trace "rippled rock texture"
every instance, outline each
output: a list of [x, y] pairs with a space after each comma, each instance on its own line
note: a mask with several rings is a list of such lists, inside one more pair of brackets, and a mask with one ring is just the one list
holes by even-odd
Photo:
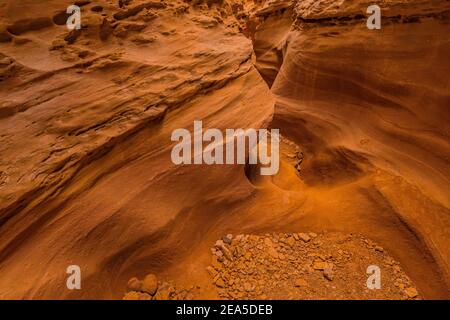
[[[122, 298], [128, 278], [154, 273], [188, 287], [193, 284], [200, 286], [200, 298], [218, 298], [205, 268], [210, 264], [210, 246], [224, 234], [321, 231], [357, 232], [382, 244], [402, 266], [424, 298], [448, 298], [450, 273], [450, 180], [449, 110], [450, 102], [449, 58], [450, 4], [446, 1], [378, 1], [382, 11], [382, 30], [367, 30], [366, 23], [368, 1], [149, 1], [76, 1], [82, 10], [82, 28], [78, 31], [67, 31], [65, 9], [75, 1], [0, 0], [0, 298]], [[279, 128], [282, 135], [280, 172], [274, 177], [259, 177], [251, 167], [240, 165], [212, 166], [176, 166], [170, 160], [172, 130], [179, 128], [192, 128], [193, 120], [202, 120], [206, 128]], [[66, 266], [79, 265], [82, 271], [82, 290], [69, 291], [66, 287]]]

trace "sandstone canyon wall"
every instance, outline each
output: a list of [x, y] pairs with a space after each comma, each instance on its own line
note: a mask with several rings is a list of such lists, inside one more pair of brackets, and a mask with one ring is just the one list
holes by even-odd
[[[378, 1], [383, 13], [382, 30], [367, 30], [365, 13], [369, 1], [184, 1], [76, 1], [82, 7], [82, 30], [67, 31], [65, 10], [74, 0], [0, 0], [0, 299], [122, 298], [128, 278], [152, 272], [186, 286], [197, 285], [202, 288], [199, 298], [218, 298], [205, 268], [210, 263], [210, 246], [224, 234], [315, 231], [358, 233], [377, 241], [397, 259], [425, 298], [450, 298], [450, 178], [449, 108], [450, 104], [450, 3], [446, 1]], [[250, 165], [207, 166], [174, 165], [170, 159], [172, 131], [178, 128], [192, 129], [193, 121], [201, 119], [206, 128], [278, 128], [282, 135], [280, 172], [274, 177], [260, 177]], [[83, 271], [83, 291], [70, 291], [65, 287], [67, 265], [79, 265]], [[303, 154], [300, 162], [291, 158], [294, 151]]]

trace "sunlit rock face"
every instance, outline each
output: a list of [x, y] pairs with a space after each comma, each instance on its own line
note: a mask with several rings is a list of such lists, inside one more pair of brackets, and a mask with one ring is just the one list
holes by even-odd
[[[187, 286], [200, 285], [200, 298], [219, 297], [205, 269], [210, 262], [210, 246], [225, 234], [257, 234], [277, 232], [328, 231], [360, 233], [382, 245], [400, 263], [424, 298], [446, 298], [449, 293], [450, 192], [449, 171], [450, 42], [449, 1], [381, 1], [381, 30], [369, 30], [366, 25], [368, 1], [144, 1], [0, 0], [0, 298], [28, 299], [101, 298], [122, 298], [128, 278], [154, 273]], [[171, 160], [171, 133], [178, 128], [191, 129], [194, 120], [202, 120], [205, 128], [277, 128], [282, 133], [280, 172], [274, 177], [259, 177], [251, 167], [243, 165], [175, 165]], [[79, 265], [82, 272], [82, 291], [66, 289], [67, 266]], [[66, 7], [76, 3], [81, 9], [81, 30], [68, 31]], [[293, 152], [302, 153], [301, 160], [292, 161]]]
[[[423, 1], [386, 1], [381, 3], [382, 25], [380, 30], [367, 30], [365, 18], [358, 17], [368, 5], [361, 1], [299, 1], [295, 9], [295, 25], [289, 33], [282, 67], [271, 89], [277, 100], [273, 125], [284, 129], [286, 135], [306, 149], [303, 173], [304, 182], [314, 188], [335, 186], [339, 188], [352, 186], [354, 192], [346, 195], [347, 201], [360, 206], [348, 228], [354, 229], [356, 223], [372, 234], [394, 242], [399, 255], [407, 256], [411, 251], [385, 233], [392, 228], [396, 233], [406, 227], [406, 233], [421, 241], [435, 260], [434, 271], [440, 270], [448, 277], [450, 257], [447, 248], [449, 244], [449, 194], [450, 186], [448, 177], [450, 148], [449, 140], [450, 64], [446, 58], [450, 53], [450, 44], [447, 36], [449, 29], [449, 3], [444, 1], [433, 2], [432, 7]], [[369, 221], [361, 221], [361, 208], [375, 210]], [[411, 258], [411, 272], [420, 273], [420, 258]], [[443, 285], [438, 274], [423, 280], [425, 288], [430, 278]], [[336, 214], [341, 215], [346, 209], [339, 207]], [[330, 226], [337, 227], [336, 221], [329, 221]], [[387, 220], [385, 215], [393, 215]]]
[[[61, 14], [72, 1], [3, 2], [2, 13], [6, 33], [11, 39], [1, 44], [1, 159], [0, 213], [1, 231], [0, 242], [1, 298], [97, 298], [120, 297], [130, 274], [139, 274], [155, 267], [165, 269], [184, 259], [206, 239], [201, 236], [231, 204], [253, 192], [240, 166], [175, 166], [171, 160], [171, 133], [178, 128], [191, 128], [194, 120], [203, 120], [204, 128], [266, 128], [273, 114], [274, 101], [266, 84], [252, 64], [252, 42], [240, 33], [231, 5], [193, 7], [182, 2], [172, 1], [164, 2], [134, 1], [120, 9], [117, 2], [98, 1], [81, 5], [82, 28], [79, 33], [68, 31]], [[68, 291], [65, 284], [67, 265], [79, 265], [83, 274], [83, 290]], [[50, 25], [37, 24], [43, 17], [50, 21]]]

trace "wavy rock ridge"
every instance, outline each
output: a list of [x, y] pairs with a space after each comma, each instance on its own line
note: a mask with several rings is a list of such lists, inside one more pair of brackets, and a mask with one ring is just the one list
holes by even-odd
[[[425, 298], [449, 298], [449, 180], [449, 62], [449, 2], [441, 1], [379, 1], [384, 16], [382, 30], [370, 31], [365, 27], [366, 2], [358, 1], [125, 1], [76, 1], [82, 7], [82, 30], [67, 31], [65, 9], [74, 1], [5, 1], [0, 2], [0, 150], [0, 298], [121, 298], [128, 279], [152, 272], [188, 287], [194, 283], [200, 287], [199, 298], [218, 298], [218, 294], [205, 268], [210, 264], [209, 247], [224, 234], [320, 231], [358, 232], [377, 241], [397, 259]], [[239, 165], [215, 166], [174, 166], [170, 160], [172, 130], [191, 127], [194, 120], [202, 119], [206, 128], [279, 128], [283, 137], [281, 169], [277, 176], [261, 179], [252, 168]], [[83, 291], [69, 291], [65, 285], [67, 265], [80, 265], [83, 276]]]

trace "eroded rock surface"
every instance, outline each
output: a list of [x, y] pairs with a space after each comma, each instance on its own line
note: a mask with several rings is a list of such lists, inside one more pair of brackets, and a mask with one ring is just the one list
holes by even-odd
[[[367, 30], [366, 23], [368, 1], [219, 1], [133, 0], [129, 1], [5, 0], [0, 5], [0, 298], [122, 298], [129, 279], [136, 276], [135, 287], [149, 272], [176, 283], [180, 291], [170, 291], [169, 297], [190, 298], [218, 298], [217, 290], [205, 268], [211, 263], [209, 247], [224, 234], [296, 233], [300, 230], [335, 231], [364, 235], [386, 249], [412, 281], [391, 297], [449, 298], [450, 190], [449, 104], [450, 6], [449, 1], [379, 1], [383, 16], [381, 30]], [[279, 128], [282, 134], [280, 171], [275, 177], [260, 177], [251, 166], [176, 166], [170, 161], [172, 131], [179, 128], [192, 129], [193, 120], [203, 120], [204, 128]], [[79, 264], [83, 277], [83, 291], [71, 291], [66, 288], [66, 267]], [[82, 8], [82, 30], [70, 31], [65, 26], [67, 6], [75, 3]], [[149, 293], [133, 290], [128, 299], [154, 298]], [[335, 282], [339, 276], [328, 269], [320, 280]], [[175, 285], [159, 281], [158, 290]]]
[[[83, 297], [119, 296], [114, 290], [135, 270], [134, 262], [151, 260], [162, 251], [175, 249], [181, 239], [177, 236], [157, 246], [158, 239], [169, 236], [173, 227], [178, 228], [191, 210], [196, 211], [210, 192], [212, 198], [234, 201], [252, 192], [237, 166], [203, 168], [175, 166], [170, 159], [172, 131], [177, 128], [191, 128], [194, 120], [203, 120], [205, 127], [226, 128], [256, 128], [267, 125], [273, 113], [273, 99], [266, 85], [252, 64], [252, 43], [233, 26], [204, 24], [205, 19], [215, 19], [208, 7], [194, 9], [181, 2], [162, 2], [134, 1], [123, 8], [104, 2], [102, 11], [92, 10], [94, 3], [82, 6], [82, 29], [77, 34], [67, 31], [65, 25], [27, 29], [20, 33], [31, 41], [21, 47], [9, 42], [2, 45], [1, 84], [1, 166], [0, 205], [1, 239], [0, 244], [1, 296], [12, 298], [61, 298], [73, 294]], [[86, 282], [82, 293], [70, 292], [65, 288], [64, 271], [69, 263], [80, 265]], [[29, 9], [47, 16], [64, 9], [71, 2], [51, 1], [37, 5], [35, 1], [21, 4], [30, 5]], [[3, 11], [5, 21], [26, 18], [30, 11], [20, 11], [17, 2], [9, 2]], [[225, 189], [219, 176], [235, 182]], [[140, 257], [133, 261], [121, 258], [133, 252]], [[172, 260], [168, 258], [157, 258], [162, 265]], [[228, 197], [239, 184], [242, 191]], [[117, 281], [111, 282], [111, 276], [119, 274]], [[19, 278], [28, 279], [23, 283], [12, 281]], [[148, 244], [157, 251], [148, 252]], [[192, 243], [184, 245], [187, 251]]]

